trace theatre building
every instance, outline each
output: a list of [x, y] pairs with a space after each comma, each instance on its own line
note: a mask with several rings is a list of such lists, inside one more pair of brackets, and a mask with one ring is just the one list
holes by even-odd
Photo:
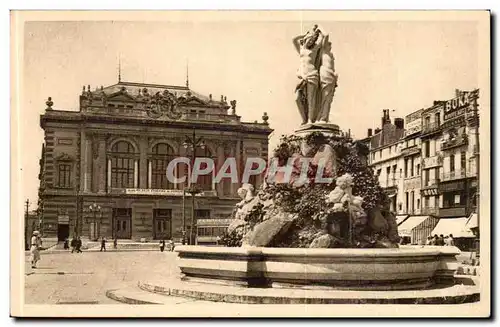
[[[56, 237], [60, 240], [77, 235], [92, 239], [100, 237], [139, 240], [170, 239], [181, 241], [184, 234], [189, 236], [192, 222], [196, 228], [193, 235], [200, 229], [204, 241], [211, 242], [224, 231], [235, 203], [239, 201], [237, 191], [240, 185], [226, 178], [216, 184], [215, 173], [199, 177], [194, 186], [202, 192], [194, 195], [194, 202], [188, 193], [185, 197], [183, 191], [189, 183], [173, 183], [166, 175], [168, 163], [177, 157], [213, 159], [217, 169], [227, 157], [235, 158], [238, 170], [242, 170], [246, 159], [250, 157], [268, 158], [268, 138], [271, 132], [265, 112], [261, 122], [245, 123], [236, 113], [236, 100], [229, 103], [223, 95], [217, 100], [194, 92], [189, 87], [135, 83], [121, 81], [116, 84], [91, 90], [90, 86], [82, 88], [79, 111], [55, 110], [51, 98], [46, 102], [47, 108], [40, 118], [40, 124], [45, 136], [40, 165], [40, 198], [44, 237]], [[180, 164], [172, 171], [178, 179], [189, 175], [187, 164]], [[255, 176], [249, 181], [257, 186], [261, 183], [261, 176]]]

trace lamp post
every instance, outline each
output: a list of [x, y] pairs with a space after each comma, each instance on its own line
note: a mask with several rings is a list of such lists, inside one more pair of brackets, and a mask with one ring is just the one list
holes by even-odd
[[[194, 126], [193, 128], [192, 137], [187, 136], [183, 144], [183, 148], [191, 150], [191, 171], [190, 173], [192, 178], [193, 167], [196, 157], [196, 148], [199, 147], [202, 149], [205, 149], [205, 145], [204, 141], [201, 137], [197, 138], [196, 135], [196, 130]], [[195, 196], [201, 192], [190, 178], [188, 178], [189, 183], [189, 187], [187, 193], [191, 194], [192, 202], [191, 209], [191, 227], [189, 235], [189, 244], [193, 243], [193, 231], [196, 228], [194, 219], [195, 213]], [[185, 213], [184, 209], [183, 214], [183, 243], [185, 243], [186, 228]], [[183, 200], [185, 197], [185, 190], [183, 190]], [[185, 210], [185, 200], [184, 199], [183, 204]]]
[[98, 212], [101, 216], [101, 206], [96, 204], [97, 203], [94, 203], [89, 206], [89, 212], [93, 213], [93, 220], [92, 225], [94, 226], [93, 235], [90, 235], [93, 240], [96, 241], [99, 237], [99, 233], [97, 233], [97, 237], [96, 238], [97, 220], [97, 214]]

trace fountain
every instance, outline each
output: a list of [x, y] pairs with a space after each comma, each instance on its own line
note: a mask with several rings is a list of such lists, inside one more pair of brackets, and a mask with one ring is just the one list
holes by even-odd
[[327, 122], [338, 78], [335, 73], [330, 41], [319, 26], [315, 26], [309, 33], [293, 39], [300, 56], [299, 82], [296, 89], [298, 108], [303, 123], [292, 136], [284, 136], [276, 149], [272, 160], [279, 166], [288, 164], [290, 169], [286, 171], [269, 168], [260, 189], [254, 190], [252, 185], [246, 183], [237, 191], [242, 201], [237, 204], [233, 214], [233, 221], [221, 241], [225, 246], [210, 247], [198, 246], [176, 246], [181, 274], [180, 281], [159, 285], [149, 282], [139, 282], [139, 288], [153, 292], [216, 301], [246, 303], [456, 303], [477, 301], [479, 297], [478, 287], [472, 282], [454, 277], [458, 264], [456, 257], [460, 252], [456, 247], [433, 246], [400, 248], [395, 216], [388, 210], [386, 195], [367, 163], [368, 147], [340, 132], [339, 126]]

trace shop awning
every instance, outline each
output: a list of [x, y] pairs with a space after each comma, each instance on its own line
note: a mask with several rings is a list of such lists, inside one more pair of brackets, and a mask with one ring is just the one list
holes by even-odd
[[467, 217], [459, 217], [457, 218], [443, 218], [439, 219], [438, 223], [431, 233], [431, 235], [442, 235], [446, 236], [447, 235], [452, 234], [454, 238], [471, 238], [475, 237], [473, 233], [466, 226], [468, 219]]
[[409, 215], [397, 215], [396, 218], [397, 225], [401, 224]]
[[402, 223], [398, 226], [398, 232], [400, 236], [411, 236], [411, 234], [412, 230], [426, 220], [430, 216], [410, 216]]
[[466, 223], [465, 227], [468, 229], [477, 228], [478, 226], [478, 218], [477, 213], [472, 213], [474, 214], [471, 214]]

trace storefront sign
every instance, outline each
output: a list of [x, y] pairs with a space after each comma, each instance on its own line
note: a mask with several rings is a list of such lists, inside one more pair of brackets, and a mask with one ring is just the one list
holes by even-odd
[[415, 177], [404, 181], [404, 190], [409, 190], [420, 189], [421, 185], [421, 181], [420, 177]]
[[459, 117], [464, 116], [469, 111], [471, 106], [477, 99], [480, 90], [475, 90], [471, 92], [465, 91], [461, 92], [459, 96], [453, 99], [446, 101], [444, 107], [444, 119], [445, 121], [453, 119]]
[[197, 219], [197, 226], [200, 227], [214, 227], [225, 226], [229, 226], [230, 224], [233, 220], [231, 219]]
[[440, 183], [439, 187], [439, 191], [442, 192], [448, 192], [452, 191], [463, 190], [465, 189], [465, 185], [464, 181], [456, 181], [454, 182], [445, 183], [445, 182]]
[[[183, 190], [167, 189], [149, 189], [129, 188], [131, 189], [115, 190], [119, 193], [124, 193], [128, 195], [150, 195], [171, 196], [183, 196]], [[195, 196], [216, 196], [216, 191], [212, 190], [213, 191], [203, 191]], [[190, 196], [187, 192], [185, 196]]]
[[441, 165], [442, 158], [439, 156], [435, 156], [431, 157], [425, 158], [423, 160], [423, 167], [425, 168], [429, 168], [439, 166]]
[[422, 120], [418, 119], [407, 123], [405, 131], [405, 136], [411, 135], [415, 133], [420, 132], [422, 129], [421, 121]]

